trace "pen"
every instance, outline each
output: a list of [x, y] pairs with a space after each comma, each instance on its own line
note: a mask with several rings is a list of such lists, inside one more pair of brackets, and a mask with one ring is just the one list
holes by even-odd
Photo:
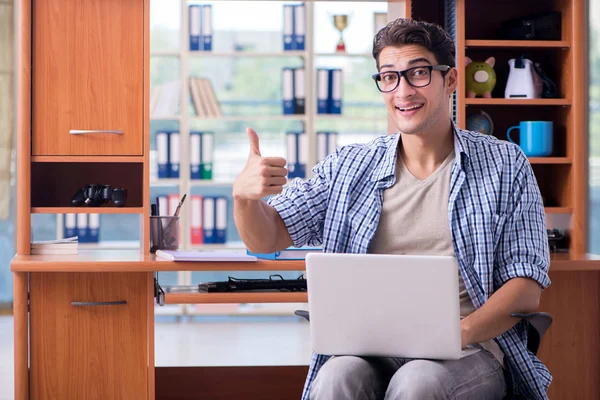
[[160, 202], [159, 201], [159, 197], [156, 197], [156, 215], [159, 216], [160, 216], [160, 210], [159, 206]]
[[180, 209], [185, 200], [187, 194], [184, 194], [176, 209], [174, 216], [177, 217], [179, 215]]
[[151, 204], [151, 216], [157, 216], [157, 205], [155, 204]]

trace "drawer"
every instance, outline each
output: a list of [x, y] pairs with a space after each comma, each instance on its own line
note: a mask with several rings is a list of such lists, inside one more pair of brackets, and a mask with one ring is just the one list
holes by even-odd
[[148, 317], [148, 307], [152, 306], [150, 291], [152, 276], [147, 273], [32, 273], [30, 280], [30, 382], [31, 399], [115, 399], [132, 400], [148, 398], [148, 368], [149, 364], [148, 341]]

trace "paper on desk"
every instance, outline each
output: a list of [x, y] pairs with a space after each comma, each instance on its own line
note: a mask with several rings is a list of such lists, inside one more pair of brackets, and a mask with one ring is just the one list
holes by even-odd
[[248, 255], [242, 252], [213, 252], [191, 251], [156, 250], [156, 257], [174, 261], [192, 261], [197, 262], [201, 261], [222, 262], [249, 262], [257, 261], [257, 257]]

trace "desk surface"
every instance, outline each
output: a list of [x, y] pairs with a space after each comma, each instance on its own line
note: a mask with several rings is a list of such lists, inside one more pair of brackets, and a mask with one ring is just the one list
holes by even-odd
[[[304, 261], [300, 260], [286, 261], [259, 260], [255, 262], [176, 262], [160, 259], [153, 255], [144, 254], [136, 250], [80, 250], [78, 255], [16, 255], [11, 262], [11, 270], [15, 272], [121, 272], [186, 271], [299, 271], [304, 270]], [[551, 254], [551, 272], [570, 271], [600, 270], [600, 255], [587, 254], [575, 255], [564, 253]]]

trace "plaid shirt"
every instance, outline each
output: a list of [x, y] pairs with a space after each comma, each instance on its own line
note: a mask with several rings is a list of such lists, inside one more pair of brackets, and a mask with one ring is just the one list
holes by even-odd
[[[454, 128], [455, 159], [452, 168], [448, 212], [448, 216], [455, 254], [469, 296], [477, 310], [500, 287], [511, 278], [528, 277], [536, 281], [545, 289], [550, 283], [548, 275], [549, 257], [544, 210], [538, 186], [527, 158], [518, 146], [486, 135]], [[295, 246], [322, 245], [325, 252], [348, 253], [367, 253], [369, 245], [374, 236], [380, 216], [384, 190], [395, 183], [396, 152], [400, 134], [381, 136], [367, 144], [356, 144], [339, 148], [313, 169], [313, 177], [304, 182], [296, 178], [280, 195], [269, 198], [268, 203], [276, 209], [284, 221]], [[521, 321], [513, 328], [496, 338], [504, 354], [509, 373], [507, 385], [516, 393], [532, 399], [547, 399], [546, 391], [552, 378], [548, 370], [526, 347], [527, 340], [525, 323]], [[320, 368], [330, 357], [314, 353], [301, 399], [309, 400], [310, 387]]]

